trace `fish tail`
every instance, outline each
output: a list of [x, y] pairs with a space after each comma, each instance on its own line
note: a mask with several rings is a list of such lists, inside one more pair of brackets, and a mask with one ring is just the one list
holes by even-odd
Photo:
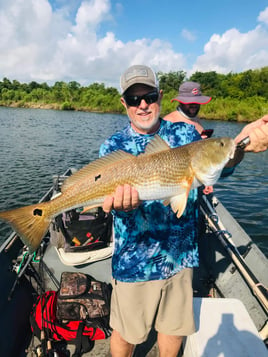
[[34, 252], [39, 246], [44, 236], [48, 230], [51, 221], [51, 217], [47, 215], [46, 210], [47, 202], [23, 207], [12, 210], [0, 212], [0, 218], [9, 224], [14, 229], [21, 239], [25, 245], [29, 246], [30, 253]]

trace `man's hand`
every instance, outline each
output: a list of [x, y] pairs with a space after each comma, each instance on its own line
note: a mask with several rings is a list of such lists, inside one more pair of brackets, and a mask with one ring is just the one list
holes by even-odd
[[207, 195], [211, 193], [213, 193], [213, 186], [205, 186], [203, 190], [203, 192], [206, 196]]
[[268, 146], [268, 115], [265, 115], [265, 116], [260, 119], [259, 119], [254, 122], [249, 124], [244, 127], [239, 135], [235, 138], [235, 142], [237, 143], [246, 137], [249, 136], [250, 140], [250, 144], [249, 144], [245, 147], [244, 151], [249, 152], [256, 152], [254, 153], [261, 152], [267, 150]]
[[127, 212], [132, 210], [138, 207], [140, 203], [138, 192], [136, 189], [127, 184], [123, 185], [125, 186], [118, 186], [114, 194], [114, 195], [107, 196], [103, 204], [103, 210], [108, 213], [109, 212], [113, 209], [120, 211], [124, 211]]

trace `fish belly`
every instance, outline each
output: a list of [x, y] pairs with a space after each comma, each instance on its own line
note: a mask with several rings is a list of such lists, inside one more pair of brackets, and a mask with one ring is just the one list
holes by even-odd
[[148, 185], [136, 186], [137, 192], [138, 190], [140, 200], [164, 200], [171, 197], [175, 196], [180, 193], [180, 188], [179, 186], [174, 184], [175, 185], [169, 184], [171, 185], [165, 185], [157, 183], [156, 183]]

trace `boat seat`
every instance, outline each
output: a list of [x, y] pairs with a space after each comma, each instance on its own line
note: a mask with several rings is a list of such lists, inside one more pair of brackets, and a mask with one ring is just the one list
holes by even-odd
[[196, 333], [186, 338], [184, 342], [184, 348], [183, 357], [250, 357], [254, 356], [263, 357], [267, 357], [267, 349], [259, 334], [245, 307], [241, 301], [237, 299], [217, 298], [194, 298], [194, 313], [196, 328]]

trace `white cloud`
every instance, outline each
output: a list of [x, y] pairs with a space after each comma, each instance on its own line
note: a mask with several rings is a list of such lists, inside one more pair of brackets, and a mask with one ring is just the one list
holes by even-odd
[[80, 6], [76, 9], [74, 22], [70, 22], [70, 12], [74, 12], [74, 3], [68, 8], [65, 1], [65, 7], [59, 7], [62, 1], [56, 1], [57, 9], [53, 10], [48, 0], [12, 0], [6, 1], [0, 0], [0, 78], [5, 77], [27, 82], [33, 80], [50, 82], [75, 80], [82, 84], [97, 81], [105, 82], [109, 85], [118, 86], [118, 82], [122, 69], [133, 63], [145, 63], [151, 65], [157, 70], [169, 71], [185, 65], [185, 61], [182, 55], [174, 53], [170, 44], [157, 39], [153, 40], [142, 39], [124, 43], [116, 38], [114, 33], [108, 31], [104, 36], [99, 36], [99, 29], [103, 22], [112, 21], [110, 0], [87, 0], [81, 2]]
[[268, 24], [268, 7], [266, 7], [266, 9], [264, 11], [260, 12], [258, 19], [258, 21], [263, 22], [263, 23]]
[[193, 42], [196, 40], [196, 37], [193, 32], [190, 31], [186, 29], [183, 29], [181, 32], [181, 36], [188, 41]]
[[0, 76], [5, 76], [14, 79], [23, 79], [27, 80], [38, 79], [42, 79], [42, 77], [35, 77], [35, 73], [40, 70], [46, 72], [47, 65], [57, 46], [57, 39], [65, 33], [70, 25], [58, 12], [53, 13], [50, 5], [47, 0], [28, 0], [24, 1], [16, 0], [9, 0], [8, 2], [2, 1], [0, 9]]
[[[251, 69], [260, 68], [268, 65], [268, 32], [266, 27], [259, 24], [256, 28], [246, 33], [241, 33], [236, 29], [234, 28], [227, 31], [221, 35], [215, 33], [204, 47], [204, 54], [198, 57], [190, 73], [197, 71], [215, 71], [219, 73], [239, 72]], [[263, 14], [262, 19], [266, 18]]]
[[109, 14], [110, 6], [110, 0], [92, 0], [90, 1], [83, 1], [77, 12], [76, 19], [76, 25], [73, 30], [78, 33], [88, 32], [93, 30], [94, 31], [99, 24], [106, 19]]
[[[74, 80], [82, 84], [87, 84], [98, 81], [109, 85], [118, 87], [119, 77], [123, 68], [133, 64], [142, 63], [150, 65], [157, 71], [169, 72], [180, 69], [187, 70], [187, 54], [175, 53], [170, 42], [157, 39], [140, 38], [132, 41], [125, 42], [120, 39], [111, 31], [103, 32], [103, 25], [115, 24], [115, 20], [112, 16], [111, 0], [53, 0], [53, 7], [48, 0], [0, 0], [0, 81], [3, 77], [28, 82], [34, 80], [40, 82], [45, 81], [49, 83]], [[266, 25], [268, 21], [268, 8], [259, 14], [260, 25], [247, 33], [241, 33], [235, 29], [228, 30], [223, 34], [214, 34], [204, 48], [204, 53], [198, 57], [192, 70], [209, 71], [213, 70], [224, 73], [266, 66], [268, 55], [268, 31]], [[194, 34], [184, 28], [182, 35], [191, 42], [195, 40]], [[114, 6], [117, 12], [124, 6], [123, 2]]]

